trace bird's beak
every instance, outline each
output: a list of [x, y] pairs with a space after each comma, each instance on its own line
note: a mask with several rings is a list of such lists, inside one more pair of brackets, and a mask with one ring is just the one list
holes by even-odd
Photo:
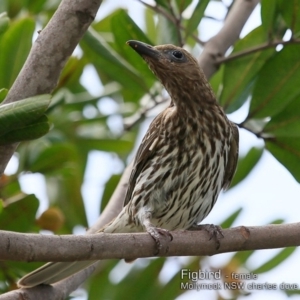
[[142, 42], [133, 40], [129, 40], [128, 42], [127, 40], [127, 44], [133, 48], [137, 53], [143, 57], [149, 57], [154, 59], [158, 59], [159, 55], [160, 57], [160, 52], [157, 50], [152, 46]]

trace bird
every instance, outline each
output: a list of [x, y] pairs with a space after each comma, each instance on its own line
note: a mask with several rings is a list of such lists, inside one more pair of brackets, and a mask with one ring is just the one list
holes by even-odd
[[[186, 230], [196, 226], [207, 216], [214, 206], [221, 191], [228, 188], [236, 170], [239, 146], [239, 135], [237, 126], [228, 119], [222, 108], [218, 103], [211, 87], [196, 59], [186, 49], [170, 44], [152, 46], [139, 41], [131, 40], [126, 43], [144, 59], [150, 69], [160, 81], [168, 93], [171, 99], [169, 106], [156, 116], [150, 125], [137, 151], [129, 181], [123, 208], [117, 217], [102, 228], [98, 232], [111, 233], [117, 233], [148, 232], [154, 240], [159, 252], [162, 237], [172, 239], [172, 231]], [[28, 274], [19, 280], [18, 286], [25, 288], [31, 287], [41, 284], [52, 284], [69, 276], [94, 263], [94, 261], [85, 261], [81, 262], [51, 262]], [[219, 229], [210, 234], [217, 236]]]

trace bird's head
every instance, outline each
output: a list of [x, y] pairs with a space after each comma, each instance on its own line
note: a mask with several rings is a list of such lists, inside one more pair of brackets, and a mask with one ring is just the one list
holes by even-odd
[[205, 99], [215, 101], [211, 88], [204, 75], [196, 59], [187, 51], [183, 48], [168, 44], [164, 45], [153, 46], [137, 41], [131, 40], [126, 43], [131, 46], [147, 63], [149, 67], [162, 83], [176, 104], [183, 99], [193, 98], [195, 100], [200, 100], [204, 97]]

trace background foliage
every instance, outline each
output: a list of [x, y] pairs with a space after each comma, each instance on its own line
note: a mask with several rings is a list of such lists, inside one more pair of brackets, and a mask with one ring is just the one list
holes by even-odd
[[[140, 40], [150, 44], [172, 43], [178, 45], [182, 44], [192, 52], [199, 53], [201, 34], [198, 27], [202, 19], [215, 17], [206, 15], [205, 10], [214, 0], [186, 1], [155, 0], [155, 9], [145, 6], [144, 15], [144, 28], [139, 28], [126, 10], [120, 7], [103, 18], [97, 18], [82, 40], [76, 52], [69, 60], [62, 74], [49, 106], [49, 96], [43, 96], [43, 100], [30, 99], [20, 108], [13, 107], [0, 110], [0, 142], [5, 144], [12, 141], [32, 139], [21, 143], [17, 151], [18, 168], [14, 174], [3, 175], [0, 180], [0, 229], [22, 232], [39, 232], [42, 228], [58, 234], [72, 233], [76, 226], [88, 226], [82, 189], [89, 154], [93, 151], [112, 154], [124, 167], [137, 139], [141, 123], [149, 109], [166, 100], [161, 86], [145, 64], [125, 43], [130, 39]], [[264, 148], [253, 148], [239, 160], [238, 169], [231, 186], [233, 188], [245, 179], [260, 159], [264, 151], [269, 151], [278, 161], [286, 167], [296, 180], [300, 182], [300, 84], [299, 36], [300, 32], [300, 1], [262, 0], [261, 7], [262, 25], [256, 28], [235, 44], [229, 56], [221, 61], [219, 70], [210, 81], [219, 101], [227, 113], [235, 112], [251, 99], [247, 117], [238, 125], [264, 141]], [[89, 299], [119, 299], [126, 293], [142, 299], [154, 298], [173, 299], [186, 292], [180, 288], [179, 270], [183, 267], [196, 270], [207, 265], [207, 261], [200, 257], [191, 258], [151, 259], [124, 267], [122, 262], [106, 261], [99, 271], [85, 284]], [[44, 27], [54, 12], [59, 2], [54, 0], [1, 0], [0, 8], [0, 101], [4, 98], [23, 65], [39, 29]], [[248, 263], [254, 252], [234, 253], [222, 268], [225, 273], [243, 271], [247, 272], [265, 273], [277, 266], [294, 252], [295, 248], [288, 248], [280, 251], [271, 259], [257, 268], [251, 268]], [[37, 216], [40, 201], [35, 195], [23, 193], [19, 181], [20, 177], [28, 173], [40, 173], [46, 181], [49, 208]], [[0, 288], [2, 292], [15, 288], [15, 280], [38, 265], [1, 261], [0, 266]], [[100, 207], [92, 207], [101, 213], [121, 176], [115, 173], [106, 183]], [[96, 71], [88, 75], [89, 80], [95, 80], [92, 74], [100, 80], [103, 86], [102, 91], [96, 95], [92, 94], [83, 83], [82, 79], [87, 70]], [[232, 226], [242, 209], [232, 212], [221, 224], [225, 227]], [[226, 295], [216, 292], [216, 299], [237, 298], [241, 292], [233, 291]], [[172, 264], [172, 273], [167, 280], [161, 280], [161, 274]], [[123, 269], [127, 274], [117, 280], [114, 276], [115, 271]], [[16, 119], [21, 120], [19, 125], [14, 127], [6, 124], [15, 124]], [[280, 291], [289, 294], [296, 294], [300, 291]], [[29, 119], [32, 111], [36, 112], [33, 119]], [[121, 119], [126, 126], [119, 126]], [[284, 221], [275, 219], [276, 224]], [[113, 105], [114, 109], [105, 108]]]

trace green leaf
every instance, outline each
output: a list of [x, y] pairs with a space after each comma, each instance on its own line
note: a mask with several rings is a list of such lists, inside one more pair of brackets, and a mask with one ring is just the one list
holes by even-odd
[[24, 18], [10, 25], [8, 29], [2, 36], [0, 42], [0, 87], [10, 88], [24, 64], [29, 52], [30, 48], [31, 48], [33, 32], [35, 27], [35, 21], [31, 18]]
[[293, 252], [298, 248], [295, 247], [290, 247], [286, 248], [281, 250], [281, 251], [268, 261], [259, 267], [251, 271], [251, 273], [259, 274], [267, 272], [273, 269], [278, 266], [278, 265], [284, 261], [290, 256], [291, 256]]
[[101, 201], [101, 203], [100, 212], [104, 212], [103, 211], [110, 199], [121, 177], [121, 175], [113, 175], [107, 182], [105, 185], [105, 187]]
[[181, 14], [192, 2], [192, 0], [175, 0], [178, 12]]
[[159, 45], [164, 44], [173, 44], [179, 46], [178, 32], [178, 28], [173, 23], [163, 16], [159, 14], [158, 16], [157, 31], [157, 37], [155, 43]]
[[29, 140], [36, 139], [44, 135], [49, 132], [50, 126], [48, 120], [48, 118], [44, 115], [32, 123], [26, 125], [21, 128], [14, 130], [11, 131], [5, 134], [0, 136], [0, 145], [10, 144], [16, 142], [26, 141]]
[[[122, 299], [123, 294], [129, 294], [131, 289], [130, 282], [138, 282], [138, 284], [135, 284], [134, 293], [134, 299], [141, 299], [145, 300], [149, 299], [153, 299], [153, 292], [159, 288], [158, 280], [157, 279], [164, 265], [164, 258], [158, 258], [151, 261], [148, 266], [142, 269], [135, 270], [135, 272], [131, 272], [120, 282], [118, 286], [119, 288], [116, 292], [115, 299]], [[149, 279], [152, 282], [149, 285]]]
[[156, 16], [152, 9], [146, 8], [145, 11], [145, 17], [144, 17], [146, 25], [146, 30], [147, 36], [148, 36], [150, 40], [155, 41], [156, 39], [157, 31], [156, 33], [155, 16]]
[[275, 20], [276, 12], [277, 0], [270, 1], [268, 0], [261, 0], [261, 14], [262, 26], [263, 28], [266, 33], [267, 37], [269, 37], [271, 36]]
[[4, 206], [2, 211], [0, 214], [0, 229], [3, 230], [13, 231], [20, 232], [29, 232], [33, 230], [35, 222], [35, 217], [39, 204], [39, 200], [33, 195], [27, 195], [20, 193], [8, 199], [4, 202]]
[[167, 3], [168, 3], [168, 1], [162, 0], [155, 0], [156, 4], [159, 6], [161, 6], [168, 10], [169, 10], [169, 7]]
[[8, 29], [9, 25], [9, 21], [10, 21], [9, 17], [8, 17], [6, 12], [2, 12], [1, 14], [0, 12], [0, 35], [2, 34]]
[[292, 31], [294, 35], [298, 35], [300, 31], [300, 0], [292, 0], [288, 1], [282, 0], [277, 0], [279, 5], [279, 10], [283, 17], [287, 25]]
[[47, 1], [48, 0], [36, 0], [34, 1], [28, 0], [26, 5], [28, 10], [34, 14], [40, 13], [43, 9], [44, 6]]
[[276, 159], [285, 166], [298, 182], [300, 182], [300, 170], [299, 166], [300, 160], [300, 139], [292, 137], [280, 137], [274, 138], [265, 139], [266, 147], [267, 151], [268, 149]]
[[[93, 63], [101, 79], [105, 84], [109, 81], [118, 81], [124, 87], [134, 95], [130, 100], [135, 99], [137, 94], [139, 98], [146, 92], [148, 92], [149, 88], [145, 83], [144, 79], [139, 76], [138, 72], [125, 60], [112, 48], [108, 45], [104, 39], [94, 30], [90, 29], [83, 38], [81, 42], [81, 46], [84, 52], [86, 59], [92, 63]], [[123, 47], [128, 47], [125, 43]]]
[[0, 136], [17, 129], [19, 129], [31, 124], [42, 116], [46, 110], [49, 104], [51, 99], [51, 95], [46, 94], [44, 95], [40, 95], [28, 98], [18, 101], [6, 104], [0, 105]]
[[7, 89], [3, 88], [4, 89], [0, 89], [0, 103], [6, 98], [8, 91]]
[[92, 149], [97, 150], [108, 152], [115, 152], [119, 154], [128, 154], [132, 149], [133, 145], [133, 141], [122, 139], [94, 139], [88, 138], [80, 137], [79, 136], [78, 141], [81, 145], [81, 150], [82, 150], [86, 149], [88, 152], [88, 149]]
[[300, 97], [296, 97], [294, 100], [289, 103], [286, 107], [273, 117], [271, 119], [266, 125], [262, 131], [268, 136], [285, 137], [289, 137], [300, 138]]
[[30, 169], [32, 172], [49, 173], [63, 168], [67, 165], [70, 165], [70, 162], [76, 162], [77, 158], [77, 154], [73, 146], [66, 144], [55, 144], [51, 146], [44, 149], [36, 158], [31, 164]]
[[245, 157], [239, 158], [237, 170], [235, 174], [231, 183], [230, 188], [234, 187], [236, 185], [246, 178], [259, 161], [261, 157], [263, 152], [263, 148], [256, 148], [252, 147], [246, 155]]
[[111, 282], [109, 277], [110, 277], [111, 272], [116, 266], [119, 262], [119, 260], [104, 260], [106, 261], [101, 261], [101, 267], [100, 265], [101, 271], [99, 272], [95, 272], [91, 277], [89, 282], [88, 295], [88, 300], [107, 299], [117, 299], [114, 297], [117, 289], [118, 289], [116, 285]]
[[144, 79], [145, 82], [142, 84], [145, 86], [145, 90], [148, 90], [153, 84], [156, 80], [155, 76], [150, 72], [148, 67], [146, 63], [141, 58], [132, 48], [126, 45], [127, 40], [136, 40], [144, 42], [148, 44], [153, 44], [140, 28], [135, 24], [133, 20], [129, 17], [127, 12], [121, 9], [112, 17], [111, 24], [111, 28], [114, 35], [115, 44], [115, 48], [122, 57], [135, 68], [140, 75], [140, 77]]
[[[247, 251], [240, 251], [235, 253], [231, 260], [231, 261], [236, 262], [236, 261], [240, 264], [244, 264], [249, 258], [250, 257], [254, 254], [255, 251], [254, 250], [251, 250]], [[235, 264], [236, 266], [236, 263]]]
[[195, 31], [200, 23], [204, 15], [204, 13], [210, 0], [198, 0], [198, 3], [193, 12], [187, 23], [186, 30], [186, 34], [187, 36]]
[[264, 66], [260, 73], [253, 91], [253, 97], [251, 101], [248, 118], [262, 118], [270, 116], [273, 116], [281, 111], [293, 99], [300, 94], [300, 62], [299, 57], [300, 49], [300, 45], [296, 44], [297, 45], [287, 45], [271, 59]]
[[[266, 61], [275, 51], [274, 49], [269, 49], [265, 50], [259, 51], [244, 56], [238, 57], [230, 61], [224, 63], [223, 89], [219, 99], [220, 104], [224, 107], [227, 113], [230, 113], [236, 110], [243, 105], [243, 103], [247, 100], [250, 93], [252, 91], [253, 83], [259, 71], [264, 65]], [[231, 55], [234, 55], [252, 48], [265, 42], [265, 34], [262, 25], [252, 31], [246, 36], [244, 38], [237, 42]]]
[[224, 228], [230, 228], [234, 222], [238, 217], [242, 211], [242, 208], [240, 208], [238, 209], [225, 220], [221, 223], [221, 227]]

